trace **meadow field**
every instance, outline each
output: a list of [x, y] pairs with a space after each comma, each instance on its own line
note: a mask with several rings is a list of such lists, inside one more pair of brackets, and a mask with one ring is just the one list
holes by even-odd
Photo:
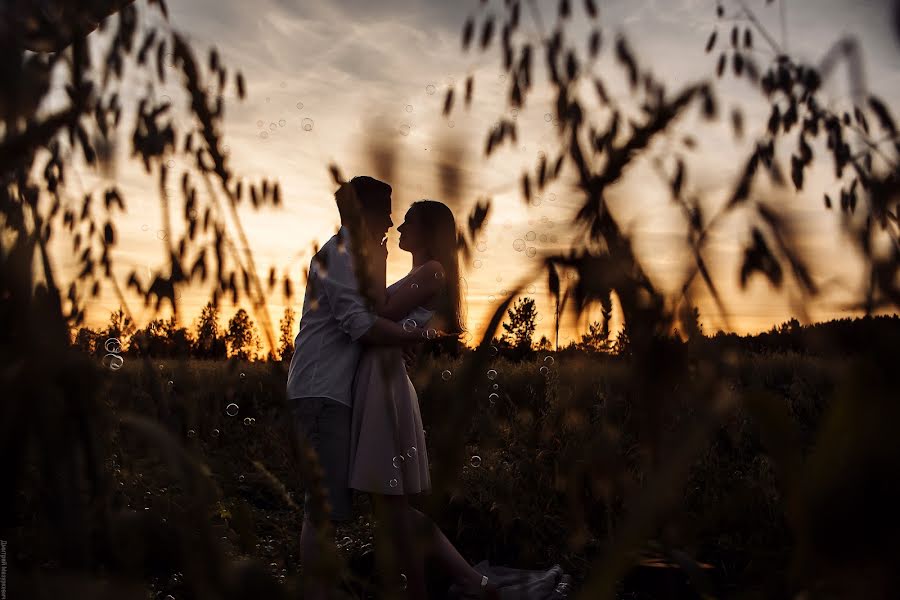
[[[469, 560], [536, 569], [559, 564], [580, 584], [611, 548], [651, 485], [653, 475], [640, 434], [641, 418], [629, 397], [628, 359], [569, 351], [539, 353], [519, 363], [492, 357], [482, 382], [466, 392], [476, 397], [476, 409], [465, 434], [465, 459], [448, 487], [437, 492], [430, 513]], [[797, 450], [803, 455], [812, 447], [837, 386], [855, 366], [846, 356], [822, 357], [799, 352], [765, 353], [743, 352], [732, 357], [730, 375], [718, 382], [720, 401], [736, 403], [709, 438], [704, 450], [690, 463], [685, 481], [671, 480], [673, 501], [647, 544], [643, 544], [616, 596], [624, 598], [695, 597], [704, 585], [724, 596], [737, 589], [776, 596], [795, 549], [776, 463], [765, 448], [758, 421], [739, 402], [747, 396], [766, 396], [783, 407], [798, 435]], [[128, 360], [119, 371], [103, 371], [103, 398], [113, 414], [126, 413], [159, 421], [208, 479], [212, 490], [206, 518], [212, 542], [226, 558], [251, 560], [290, 590], [299, 586], [298, 538], [304, 486], [287, 444], [284, 363], [156, 359]], [[105, 466], [115, 483], [114, 510], [141, 520], [159, 541], [133, 560], [147, 569], [153, 597], [192, 597], [183, 581], [192, 557], [182, 555], [168, 527], [192, 527], [185, 519], [197, 485], [173, 468], [161, 447], [136, 442], [127, 431], [115, 426], [109, 433], [113, 455]], [[347, 588], [364, 597], [373, 590], [373, 520], [368, 498], [357, 496], [358, 520], [335, 530], [335, 541], [346, 567]], [[434, 400], [430, 386], [449, 385], [463, 358], [429, 357], [419, 361], [412, 377], [419, 391], [427, 440], [439, 434], [448, 407]], [[673, 392], [679, 406], [660, 404], [662, 436], [677, 436], [708, 402]], [[435, 592], [447, 584], [431, 569], [431, 584]], [[695, 568], [680, 569], [678, 558], [691, 556]], [[430, 452], [432, 467], [444, 457]], [[689, 582], [692, 573], [706, 580]], [[595, 455], [584, 453], [593, 444]]]

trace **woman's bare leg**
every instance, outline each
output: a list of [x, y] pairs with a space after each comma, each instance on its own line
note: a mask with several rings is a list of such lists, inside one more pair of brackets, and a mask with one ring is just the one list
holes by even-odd
[[415, 532], [413, 524], [413, 516], [406, 496], [374, 495], [376, 506], [381, 505], [384, 520], [380, 528], [390, 532], [390, 537], [383, 540], [384, 543], [391, 543], [397, 564], [406, 577], [407, 597], [412, 600], [423, 600], [427, 598], [424, 569], [424, 560], [415, 543]]
[[449, 575], [461, 586], [467, 589], [478, 588], [483, 576], [469, 564], [432, 520], [416, 509], [410, 506], [409, 511], [413, 522], [414, 532], [424, 535], [428, 546], [426, 551], [437, 559]]

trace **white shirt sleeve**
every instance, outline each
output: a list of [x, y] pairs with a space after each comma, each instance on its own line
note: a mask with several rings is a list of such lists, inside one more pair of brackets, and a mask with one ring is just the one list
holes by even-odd
[[338, 322], [340, 329], [350, 336], [354, 342], [365, 334], [375, 323], [377, 316], [368, 306], [365, 300], [359, 291], [350, 252], [336, 250], [330, 253], [325, 275], [319, 271], [319, 282], [328, 301], [333, 315]]

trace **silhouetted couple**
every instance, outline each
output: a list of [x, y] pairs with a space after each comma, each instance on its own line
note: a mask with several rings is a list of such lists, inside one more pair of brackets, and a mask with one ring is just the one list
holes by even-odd
[[[340, 186], [335, 196], [343, 227], [311, 259], [303, 310], [288, 377], [287, 392], [297, 429], [319, 456], [332, 522], [352, 519], [352, 489], [373, 494], [373, 504], [385, 507], [394, 553], [406, 578], [409, 598], [425, 598], [424, 558], [414, 550], [413, 532], [426, 529], [430, 538], [427, 549], [454, 580], [456, 589], [478, 597], [499, 598], [496, 585], [468, 564], [439, 529], [426, 516], [408, 504], [408, 496], [431, 489], [426, 445], [417, 396], [406, 370], [403, 350], [441, 331], [454, 336], [462, 331], [456, 223], [450, 208], [439, 202], [425, 199], [412, 204], [399, 228], [401, 249], [411, 254], [412, 269], [402, 278], [386, 287], [386, 233], [392, 225], [390, 185], [364, 175]], [[306, 599], [328, 598], [327, 592], [309, 576], [309, 566], [317, 560], [316, 530], [311, 517], [310, 492], [306, 493], [301, 540], [301, 559], [306, 575]]]

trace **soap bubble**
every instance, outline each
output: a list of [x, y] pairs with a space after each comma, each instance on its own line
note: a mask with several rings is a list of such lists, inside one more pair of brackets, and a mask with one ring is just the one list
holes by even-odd
[[430, 340], [435, 338], [437, 335], [437, 333], [435, 329], [427, 329], [425, 332], [425, 337]]
[[528, 231], [525, 237], [525, 240], [530, 241], [534, 241], [536, 238], [536, 233], [533, 231]]
[[149, 225], [147, 224], [143, 224], [141, 227], [142, 231], [148, 231], [149, 229]]
[[108, 353], [117, 353], [121, 352], [121, 346], [120, 341], [116, 338], [108, 338], [105, 343], [105, 348]]
[[532, 246], [533, 247], [528, 247], [526, 251], [526, 255], [531, 258], [533, 258], [536, 254], [536, 248]]
[[234, 403], [229, 403], [226, 408], [226, 415], [233, 417], [237, 415], [239, 411], [239, 406]]
[[410, 319], [406, 319], [403, 324], [403, 329], [408, 333], [413, 331], [417, 326], [416, 320]]
[[555, 361], [554, 357], [549, 355], [544, 358], [544, 363], [549, 366], [553, 365]]
[[492, 392], [488, 397], [488, 398], [492, 407], [495, 403], [499, 398], [499, 394], [495, 393], [497, 392]]
[[429, 84], [425, 87], [426, 91], [429, 95], [433, 95], [435, 93], [436, 89], [434, 85], [430, 84]]
[[540, 367], [540, 372], [541, 374], [546, 375], [549, 373], [549, 369], [547, 366], [544, 366]]
[[399, 128], [399, 132], [404, 136], [408, 136], [410, 132], [410, 125], [406, 123], [402, 123]]
[[404, 456], [401, 454], [402, 455], [395, 456], [392, 461], [392, 463], [394, 467], [399, 469], [405, 460]]
[[196, 436], [196, 431], [192, 429], [190, 429], [189, 431], [188, 429], [187, 436], [189, 438], [195, 438]]
[[218, 429], [213, 429], [211, 432], [212, 437], [216, 438], [219, 437], [220, 433], [220, 430]]
[[390, 487], [392, 488], [397, 487], [398, 483], [398, 481], [396, 478], [392, 478], [389, 482]]
[[487, 376], [489, 380], [495, 380], [497, 376], [497, 371], [493, 369], [487, 371]]
[[444, 370], [441, 375], [441, 376], [444, 381], [448, 381], [452, 378], [452, 374], [450, 370]]
[[470, 464], [472, 467], [476, 467], [476, 468], [480, 466], [482, 461], [481, 457], [477, 455], [473, 455], [470, 460]]
[[257, 122], [256, 123], [258, 128], [262, 128], [264, 124], [265, 123], [261, 120], [257, 120]]
[[266, 139], [270, 136], [269, 135], [267, 131], [261, 131], [260, 133], [260, 137], [263, 139]]
[[518, 252], [523, 252], [521, 251], [525, 250], [526, 244], [524, 240], [520, 238], [519, 238], [515, 240], [514, 239], [513, 246], [514, 250]]
[[479, 259], [475, 259], [473, 262], [473, 267], [477, 269], [481, 268], [483, 264], [481, 260]]
[[412, 283], [411, 288], [414, 290], [418, 289], [419, 287], [420, 286], [416, 283]]
[[250, 417], [245, 417], [243, 421], [244, 425], [246, 426], [250, 426], [252, 423], [253, 422]]
[[551, 114], [549, 113], [545, 113], [544, 118], [545, 121], [548, 122], [552, 121], [553, 118]]
[[286, 123], [286, 120], [284, 119], [280, 119], [278, 123], [280, 127], [285, 127]]
[[296, 107], [298, 110], [302, 110], [304, 106], [304, 104], [300, 101], [298, 101], [296, 105]]
[[312, 119], [308, 118], [304, 118], [302, 122], [302, 126], [303, 130], [307, 131], [311, 131], [313, 129], [314, 123]]
[[[413, 445], [407, 453], [407, 457], [411, 458], [415, 457], [417, 454], [417, 448]], [[423, 436], [424, 434], [424, 429], [423, 431]]]
[[120, 369], [124, 364], [124, 359], [120, 355], [116, 354], [108, 354], [104, 356], [103, 363], [111, 370], [116, 371]]
[[407, 106], [405, 108], [406, 112], [411, 113], [413, 110], [413, 106], [411, 105], [406, 105]]

